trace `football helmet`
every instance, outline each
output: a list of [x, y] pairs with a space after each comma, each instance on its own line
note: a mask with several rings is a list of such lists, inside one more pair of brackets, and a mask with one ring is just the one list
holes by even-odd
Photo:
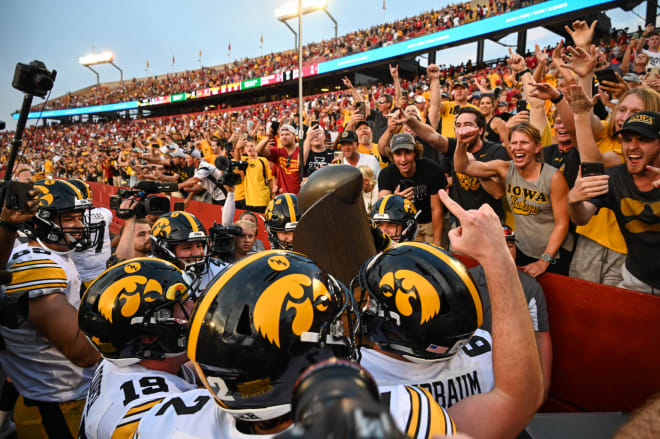
[[409, 242], [397, 245], [369, 259], [361, 268], [357, 278], [361, 292], [359, 297], [363, 335], [384, 351], [401, 355], [410, 361], [421, 362], [449, 358], [458, 352], [481, 324], [483, 319], [482, 305], [478, 291], [469, 272], [462, 263], [440, 248], [427, 243]]
[[[89, 210], [93, 207], [90, 199], [79, 190], [77, 186], [65, 180], [46, 179], [37, 181], [34, 186], [41, 191], [38, 196], [39, 204], [36, 215], [26, 223], [24, 231], [31, 237], [45, 244], [61, 245], [71, 250], [83, 250], [94, 247], [100, 237], [100, 225], [90, 225], [89, 218]], [[60, 214], [70, 212], [82, 212], [81, 219], [82, 227], [63, 227]]]
[[301, 215], [297, 206], [297, 196], [291, 193], [279, 194], [271, 200], [268, 205], [265, 212], [265, 224], [269, 240], [273, 249], [280, 249], [293, 250], [292, 244], [279, 240], [277, 236], [277, 232], [293, 232]]
[[83, 198], [89, 199], [91, 203], [92, 197], [92, 193], [91, 188], [88, 183], [81, 179], [68, 179], [70, 180], [66, 180], [75, 186], [76, 186], [83, 196]]
[[399, 195], [390, 194], [383, 197], [378, 200], [373, 207], [370, 214], [371, 221], [377, 225], [384, 223], [396, 224], [399, 233], [394, 235], [390, 235], [391, 239], [397, 242], [412, 241], [416, 237], [418, 227], [416, 219], [418, 214], [417, 210], [412, 202], [408, 199]]
[[359, 318], [354, 298], [347, 288], [333, 277], [319, 269], [312, 260], [298, 253], [282, 250], [268, 250], [246, 257], [227, 269], [210, 283], [205, 294], [196, 305], [191, 321], [187, 356], [193, 361], [204, 384], [213, 393], [218, 404], [238, 418], [245, 420], [270, 420], [289, 413], [292, 389], [300, 373], [311, 365], [331, 357], [355, 359], [357, 355], [355, 340]]
[[[157, 257], [171, 262], [187, 272], [196, 275], [202, 274], [207, 269], [208, 255], [208, 236], [204, 227], [200, 220], [192, 214], [182, 211], [173, 211], [160, 216], [153, 225], [150, 234], [152, 254]], [[178, 257], [175, 251], [175, 245], [191, 242], [202, 242], [204, 250], [202, 255]]]
[[[155, 258], [133, 258], [115, 265], [104, 272], [89, 286], [82, 298], [78, 313], [78, 324], [90, 341], [105, 358], [121, 366], [133, 364], [143, 359], [161, 360], [167, 357], [179, 355], [185, 352], [187, 341], [188, 321], [184, 306], [189, 294], [189, 280], [186, 274], [172, 263]], [[181, 306], [185, 319], [174, 317], [176, 303]], [[145, 342], [144, 337], [158, 337], [153, 343]]]

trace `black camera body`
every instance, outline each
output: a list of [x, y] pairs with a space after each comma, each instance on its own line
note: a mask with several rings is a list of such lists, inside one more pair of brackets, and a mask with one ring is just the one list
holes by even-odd
[[[110, 208], [115, 210], [119, 218], [123, 219], [127, 219], [133, 216], [137, 218], [143, 218], [147, 215], [162, 215], [170, 211], [170, 198], [155, 196], [151, 194], [166, 192], [174, 192], [178, 190], [178, 185], [175, 183], [166, 183], [147, 181], [137, 182], [134, 188], [130, 189], [119, 189], [117, 196], [110, 196]], [[120, 209], [122, 201], [132, 197], [138, 202], [132, 209]]]
[[215, 161], [215, 167], [223, 173], [218, 184], [230, 186], [235, 186], [241, 183], [242, 179], [241, 175], [235, 172], [237, 170], [245, 171], [248, 166], [248, 161], [239, 161], [231, 160], [224, 156], [218, 156]]
[[209, 253], [211, 257], [216, 257], [229, 262], [233, 257], [235, 249], [235, 241], [234, 237], [243, 234], [241, 226], [225, 226], [218, 224], [214, 224], [209, 229]]
[[275, 437], [279, 439], [328, 437], [347, 438], [402, 439], [406, 436], [399, 431], [387, 407], [379, 401], [378, 387], [372, 377], [359, 364], [337, 359], [331, 359], [310, 367], [300, 376], [293, 390], [292, 400], [293, 428]]
[[17, 63], [16, 65], [14, 77], [11, 85], [16, 89], [25, 93], [43, 98], [46, 96], [47, 92], [52, 89], [57, 74], [56, 70], [48, 71], [43, 62], [35, 60], [29, 64]]

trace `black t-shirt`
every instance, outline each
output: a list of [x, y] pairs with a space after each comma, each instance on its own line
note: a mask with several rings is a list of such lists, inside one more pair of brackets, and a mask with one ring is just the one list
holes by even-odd
[[403, 177], [396, 166], [393, 163], [380, 171], [378, 179], [378, 186], [379, 190], [388, 190], [393, 193], [402, 180], [408, 180], [414, 188], [413, 198], [411, 200], [418, 211], [422, 210], [418, 219], [419, 224], [429, 223], [432, 219], [431, 212], [430, 195], [437, 195], [437, 192], [447, 186], [447, 180], [439, 165], [430, 159], [422, 158], [416, 160], [416, 168], [415, 173], [411, 178]]
[[377, 144], [380, 138], [387, 128], [388, 124], [388, 120], [380, 111], [376, 110], [371, 110], [370, 114], [367, 120], [372, 122], [372, 141]]
[[589, 200], [598, 208], [607, 207], [613, 210], [628, 249], [628, 254], [625, 261], [626, 267], [635, 277], [655, 288], [660, 288], [660, 258], [657, 251], [660, 247], [660, 188], [655, 188], [649, 191], [643, 192], [638, 189], [624, 164], [606, 170], [606, 174], [610, 176], [608, 193], [598, 198]]
[[[473, 209], [477, 209], [483, 204], [488, 203], [502, 219], [503, 213], [501, 200], [496, 199], [483, 189], [478, 178], [456, 173], [453, 163], [454, 154], [456, 149], [457, 143], [456, 138], [448, 138], [449, 143], [448, 150], [446, 154], [451, 163], [451, 173], [453, 180], [450, 195], [454, 200], [466, 210]], [[487, 141], [483, 141], [482, 147], [474, 155], [475, 159], [479, 161], [485, 162], [493, 160], [510, 160], [505, 148], [500, 144]]]
[[334, 151], [330, 149], [326, 148], [323, 152], [318, 152], [310, 151], [304, 169], [304, 177], [308, 177], [315, 171], [321, 168], [331, 164], [334, 157]]
[[573, 187], [578, 174], [581, 161], [577, 149], [573, 147], [566, 151], [561, 151], [556, 143], [543, 148], [542, 150], [544, 162], [558, 169], [564, 176], [568, 184], [569, 188]]

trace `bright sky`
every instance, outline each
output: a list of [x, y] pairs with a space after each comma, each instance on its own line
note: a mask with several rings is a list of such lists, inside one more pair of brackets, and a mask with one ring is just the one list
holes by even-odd
[[[274, 10], [291, 0], [256, 0], [238, 1], [216, 0], [191, 0], [187, 2], [168, 0], [117, 0], [101, 2], [86, 0], [22, 0], [3, 2], [4, 20], [0, 32], [0, 120], [6, 121], [9, 129], [16, 128], [10, 113], [20, 109], [23, 94], [11, 87], [16, 62], [28, 63], [35, 59], [43, 61], [49, 70], [58, 70], [52, 98], [95, 84], [96, 78], [92, 72], [78, 64], [78, 58], [91, 52], [114, 51], [116, 64], [123, 69], [125, 80], [146, 75], [146, 62], [149, 61], [149, 76], [173, 71], [171, 58], [175, 58], [174, 71], [199, 68], [199, 53], [201, 49], [203, 66], [211, 66], [229, 62], [228, 46], [231, 41], [231, 60], [261, 55], [259, 38], [263, 34], [263, 54], [293, 48], [293, 33], [275, 18]], [[384, 12], [382, 0], [329, 0], [328, 10], [337, 19], [339, 35], [387, 21], [409, 16], [450, 3], [449, 1], [387, 0]], [[334, 37], [333, 23], [322, 11], [304, 16], [303, 43]], [[618, 10], [611, 15], [613, 26], [619, 28], [627, 26], [634, 30], [644, 20], [636, 15]], [[467, 59], [464, 53], [469, 52], [474, 59], [475, 44], [446, 51], [441, 58], [445, 64], [457, 64]], [[528, 35], [528, 44], [532, 47], [536, 41], [543, 45], [556, 42], [558, 37], [543, 29], [534, 29]], [[94, 66], [102, 82], [119, 80], [119, 71], [109, 65]], [[505, 47], [489, 42], [485, 46], [486, 59], [501, 57], [506, 53]], [[515, 45], [515, 34], [501, 41]], [[643, 16], [645, 6], [643, 2], [635, 11]], [[297, 20], [291, 20], [290, 25], [297, 30]], [[34, 104], [42, 102], [40, 98], [34, 98]]]

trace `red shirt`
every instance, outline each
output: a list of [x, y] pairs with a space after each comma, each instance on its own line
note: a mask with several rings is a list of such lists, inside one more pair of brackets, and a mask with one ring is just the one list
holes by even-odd
[[292, 193], [297, 195], [300, 189], [299, 146], [295, 150], [290, 156], [284, 147], [270, 148], [270, 155], [269, 160], [275, 164], [275, 172], [279, 189], [278, 193]]

